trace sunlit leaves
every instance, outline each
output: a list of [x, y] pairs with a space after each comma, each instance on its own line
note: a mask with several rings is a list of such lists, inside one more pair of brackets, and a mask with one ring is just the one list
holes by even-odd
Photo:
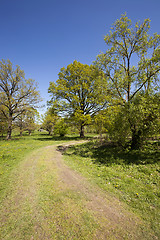
[[57, 103], [59, 103], [59, 111], [68, 113], [70, 117], [75, 120], [75, 122], [79, 124], [79, 126], [83, 126], [91, 122], [91, 116], [104, 107], [107, 101], [107, 83], [103, 72], [96, 67], [92, 65], [90, 66], [86, 64], [81, 64], [80, 62], [74, 61], [73, 63], [68, 65], [67, 68], [61, 68], [58, 80], [54, 83], [50, 83], [49, 91], [52, 95], [52, 102], [55, 106], [55, 100], [58, 107]]
[[160, 35], [155, 34], [151, 37], [148, 33], [150, 26], [150, 19], [145, 19], [143, 23], [137, 22], [132, 28], [132, 23], [130, 19], [129, 20], [125, 13], [121, 18], [114, 23], [110, 33], [106, 35], [104, 39], [106, 43], [108, 48], [106, 53], [101, 53], [97, 58], [96, 65], [105, 72], [105, 74], [109, 81], [111, 90], [115, 90], [119, 99], [121, 99], [121, 103], [123, 104], [127, 101], [130, 101], [140, 90], [144, 90], [146, 88], [156, 88], [156, 82], [157, 76], [160, 70], [159, 43], [160, 45]]
[[54, 127], [58, 119], [58, 117], [53, 108], [50, 108], [45, 114], [42, 118], [42, 125], [41, 127], [47, 131], [48, 131], [49, 135], [51, 135], [53, 133], [54, 129]]
[[[121, 126], [117, 133], [120, 132], [122, 137], [123, 135], [121, 131], [124, 128], [124, 132], [130, 132], [125, 127], [129, 124], [132, 135], [132, 140], [137, 138], [138, 140], [142, 139], [147, 132], [153, 131], [155, 123], [159, 117], [158, 112], [154, 110], [158, 105], [153, 99], [158, 98], [157, 94], [160, 89], [159, 81], [160, 63], [160, 36], [156, 33], [152, 36], [149, 35], [150, 23], [150, 19], [145, 19], [142, 23], [138, 22], [133, 26], [131, 20], [124, 13], [113, 25], [109, 34], [106, 35], [104, 39], [107, 46], [107, 51], [98, 55], [95, 65], [104, 71], [108, 84], [107, 88], [110, 95], [110, 102], [114, 105], [116, 98], [118, 103], [122, 106], [121, 112], [117, 117], [117, 123], [119, 118], [121, 119], [119, 123]], [[150, 114], [145, 110], [147, 106], [150, 110]], [[115, 126], [116, 128], [116, 121]]]

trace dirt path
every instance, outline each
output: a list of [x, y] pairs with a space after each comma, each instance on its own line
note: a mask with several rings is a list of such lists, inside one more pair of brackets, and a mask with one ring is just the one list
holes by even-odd
[[[57, 146], [49, 146], [35, 151], [26, 158], [19, 166], [12, 176], [12, 185], [1, 207], [1, 239], [6, 240], [23, 240], [68, 239], [146, 239], [139, 228], [140, 220], [131, 213], [126, 210], [118, 200], [105, 194], [98, 188], [94, 187], [82, 176], [65, 165], [60, 151], [56, 150]], [[75, 144], [73, 142], [69, 144]]]

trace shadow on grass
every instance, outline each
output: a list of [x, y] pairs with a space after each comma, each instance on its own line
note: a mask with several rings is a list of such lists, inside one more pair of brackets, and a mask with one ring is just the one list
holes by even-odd
[[121, 149], [120, 147], [109, 144], [104, 145], [100, 146], [96, 145], [92, 142], [89, 142], [79, 146], [71, 146], [69, 152], [63, 153], [65, 154], [74, 155], [78, 155], [85, 158], [89, 157], [93, 159], [93, 162], [106, 165], [107, 166], [109, 166], [113, 164], [126, 164], [124, 165], [131, 164], [148, 164], [157, 163], [160, 159], [160, 152], [158, 149], [160, 146], [160, 142], [158, 143], [148, 143], [145, 149], [141, 150], [131, 151], [126, 151]]
[[[41, 133], [37, 132], [33, 133], [30, 135], [29, 136], [28, 132], [23, 132], [23, 135], [21, 136], [18, 134], [16, 134], [12, 135], [12, 136], [11, 140], [15, 141], [16, 140], [27, 140], [29, 139], [41, 141], [73, 141], [73, 140], [77, 141], [84, 140], [88, 140], [94, 138], [91, 136], [85, 136], [84, 138], [80, 138], [80, 136], [76, 135], [68, 135], [63, 137], [59, 136], [52, 136], [47, 133]], [[6, 140], [6, 136], [0, 136], [0, 142], [1, 140], [4, 141]]]
[[73, 140], [77, 141], [91, 139], [91, 137], [87, 137], [81, 138], [78, 136], [63, 136], [65, 137], [57, 136], [53, 136], [45, 135], [48, 137], [44, 137], [44, 134], [43, 137], [34, 138], [37, 140], [42, 141], [49, 141], [53, 140], [54, 141], [73, 141]]

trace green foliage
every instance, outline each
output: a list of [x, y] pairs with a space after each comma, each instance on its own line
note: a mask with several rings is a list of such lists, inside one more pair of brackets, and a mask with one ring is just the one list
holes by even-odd
[[100, 135], [104, 133], [105, 133], [107, 139], [118, 144], [118, 145], [125, 146], [126, 142], [127, 142], [129, 137], [130, 137], [131, 133], [129, 126], [127, 117], [125, 112], [124, 111], [125, 109], [121, 106], [119, 105], [115, 106], [117, 105], [113, 106], [107, 106], [109, 107], [105, 110], [101, 111], [95, 116], [94, 120], [95, 126], [97, 130]]
[[91, 117], [97, 112], [105, 106], [107, 98], [107, 96], [105, 93], [106, 87], [105, 80], [103, 72], [93, 65], [89, 66], [86, 64], [81, 64], [80, 62], [74, 61], [73, 63], [67, 66], [67, 68], [62, 68], [59, 74], [59, 78], [56, 83], [52, 82], [50, 84], [49, 91], [52, 95], [51, 104], [54, 104], [54, 106], [57, 106], [59, 112], [67, 113], [80, 129], [80, 133], [83, 137], [84, 126], [91, 122]]
[[57, 122], [59, 117], [58, 116], [51, 107], [50, 109], [47, 110], [49, 111], [47, 111], [42, 119], [42, 123], [41, 127], [47, 131], [48, 131], [49, 135], [51, 135], [53, 133], [54, 129], [54, 127], [56, 123]]
[[0, 133], [3, 137], [3, 133], [4, 135], [7, 131], [7, 124], [6, 119], [5, 119], [3, 114], [2, 113], [1, 111], [0, 113]]
[[106, 111], [104, 110], [105, 111], [100, 111], [99, 113], [95, 115], [94, 120], [94, 122], [95, 128], [98, 134], [102, 135], [102, 134], [107, 132], [107, 128], [106, 130], [105, 125], [107, 121], [107, 116], [108, 118]]
[[[107, 113], [109, 121], [108, 122], [105, 126], [108, 132], [109, 137], [110, 139], [123, 147], [125, 147], [126, 143], [127, 143], [129, 138], [131, 135], [130, 127], [128, 121], [127, 115], [124, 107], [119, 106], [117, 107], [111, 107]], [[112, 123], [111, 121], [112, 119]]]
[[54, 134], [59, 135], [61, 137], [65, 136], [67, 134], [69, 126], [66, 124], [65, 119], [60, 119], [55, 125], [54, 130]]
[[[152, 38], [148, 33], [150, 26], [150, 20], [146, 19], [142, 24], [136, 23], [134, 28], [130, 20], [126, 15], [122, 15], [122, 17], [114, 23], [109, 34], [106, 35], [104, 39], [106, 43], [106, 45], [111, 47], [105, 53], [100, 54], [97, 58], [97, 65], [104, 70], [106, 77], [108, 78], [109, 88], [114, 97], [118, 98], [121, 103], [122, 104], [133, 99], [136, 94], [142, 89], [148, 92], [151, 88], [157, 90], [157, 86], [156, 82], [158, 74], [160, 70], [160, 66], [158, 54], [159, 52], [160, 35], [155, 34]], [[135, 58], [137, 59], [137, 63], [134, 67]]]
[[39, 93], [36, 88], [37, 88], [36, 83], [35, 85], [34, 80], [30, 79], [25, 79], [24, 71], [19, 68], [21, 67], [17, 66], [14, 70], [12, 63], [8, 60], [7, 61], [3, 60], [1, 61], [0, 62], [0, 111], [3, 115], [6, 121], [8, 126], [7, 135], [7, 139], [10, 139], [11, 137], [13, 122], [23, 113], [27, 111], [27, 109], [31, 108], [35, 108], [40, 101], [40, 98]]
[[160, 129], [159, 123], [160, 115], [160, 98], [159, 94], [151, 95], [138, 94], [131, 103], [130, 106], [130, 113], [129, 120], [130, 118], [130, 123], [133, 129], [132, 132], [134, 132], [135, 136], [139, 137], [138, 142], [139, 140], [138, 145], [140, 146], [146, 138], [159, 133]]
[[[141, 119], [143, 123], [140, 125], [147, 125], [147, 128], [151, 129], [150, 125], [154, 125], [159, 116], [155, 114], [153, 118], [151, 117], [149, 121], [146, 123], [147, 120], [144, 105], [150, 102], [150, 98], [159, 91], [159, 82], [158, 75], [160, 71], [160, 60], [159, 56], [160, 48], [160, 35], [156, 34], [153, 36], [149, 36], [148, 32], [150, 27], [150, 19], [145, 19], [141, 25], [138, 21], [133, 27], [130, 18], [129, 20], [125, 13], [121, 18], [114, 23], [109, 34], [106, 35], [104, 39], [108, 49], [105, 53], [101, 53], [97, 58], [96, 64], [100, 69], [104, 71], [107, 81], [108, 94], [110, 95], [110, 101], [112, 105], [116, 104], [120, 105], [125, 109], [121, 111], [126, 115], [122, 118], [128, 120], [121, 123], [128, 122], [130, 128], [132, 140], [132, 147], [136, 148], [140, 147], [142, 136], [144, 131], [138, 130], [138, 126], [137, 119]], [[141, 100], [137, 101], [138, 96], [145, 96], [145, 101]], [[154, 104], [150, 104], [150, 108], [153, 113], [154, 110]], [[137, 63], [134, 62], [136, 58]]]
[[[160, 99], [158, 94], [154, 95], [145, 96], [144, 94], [139, 94], [131, 101], [128, 112], [128, 105], [122, 106], [110, 106], [105, 110], [96, 115], [95, 120], [95, 125], [98, 130], [102, 133], [106, 133], [110, 140], [124, 147], [128, 145], [132, 135], [132, 131], [136, 131], [134, 133], [137, 138], [137, 143], [138, 147], [143, 145], [141, 144], [145, 142], [146, 138], [150, 137], [159, 133], [160, 129], [159, 118], [160, 120]], [[131, 130], [130, 125], [134, 128]]]
[[14, 123], [14, 127], [19, 129], [20, 133], [20, 136], [22, 136], [23, 131], [28, 131], [29, 134], [34, 131], [37, 127], [36, 122], [35, 124], [35, 119], [37, 115], [38, 117], [38, 113], [35, 109], [31, 108], [27, 108], [29, 109], [25, 109], [27, 110], [25, 111], [15, 119]]

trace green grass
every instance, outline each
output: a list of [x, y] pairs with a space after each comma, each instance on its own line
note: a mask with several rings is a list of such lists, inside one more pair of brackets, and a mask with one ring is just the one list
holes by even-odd
[[[42, 147], [54, 144], [60, 144], [66, 140], [58, 138], [54, 139], [43, 134], [39, 135], [36, 134], [30, 137], [26, 136], [19, 139], [16, 138], [11, 141], [0, 141], [1, 164], [3, 171], [1, 174], [1, 213], [4, 219], [1, 230], [1, 235], [2, 239], [10, 240], [11, 239], [32, 239], [32, 237], [37, 240], [42, 238], [46, 239], [93, 239], [98, 227], [99, 227], [91, 213], [84, 207], [83, 202], [86, 197], [62, 186], [57, 185], [57, 180], [56, 163], [53, 161], [54, 153], [53, 149], [43, 148]], [[30, 164], [27, 168], [24, 167], [27, 162]], [[22, 186], [19, 197], [18, 191], [21, 187]], [[67, 143], [69, 139], [73, 141], [73, 138], [67, 138]], [[19, 205], [14, 201], [20, 201]], [[34, 226], [38, 226], [36, 232]], [[32, 171], [35, 167], [34, 176]], [[7, 205], [8, 213], [6, 210], [6, 204]], [[36, 165], [33, 163], [37, 160]]]
[[[159, 161], [160, 157], [160, 153], [158, 149], [160, 144], [156, 142], [149, 145], [141, 151], [134, 151], [130, 152], [120, 150], [118, 147], [109, 145], [101, 146], [96, 142], [88, 142], [88, 143], [68, 148], [64, 156], [66, 163], [74, 169], [80, 172], [92, 182], [96, 184], [105, 191], [109, 192], [123, 201], [138, 215], [146, 222], [147, 228], [158, 237], [160, 237], [160, 188], [160, 166]], [[56, 239], [64, 239], [69, 233], [72, 239], [83, 239], [87, 233], [88, 238], [92, 239], [96, 228], [98, 227], [91, 215], [84, 209], [81, 201], [83, 197], [69, 190], [61, 192], [55, 184], [56, 173], [52, 173], [48, 169], [48, 174], [44, 175], [44, 163], [40, 161], [38, 176], [41, 176], [41, 180], [39, 198], [39, 205], [43, 212], [44, 221], [50, 215], [52, 216], [45, 227], [56, 231]], [[23, 160], [35, 150], [45, 146], [59, 144], [63, 142], [75, 140], [80, 140], [78, 136], [67, 136], [63, 138], [57, 137], [51, 137], [44, 133], [36, 133], [31, 136], [25, 135], [21, 138], [15, 135], [11, 141], [7, 141], [1, 138], [0, 141], [0, 198], [2, 202], [6, 197], [14, 181], [12, 172], [17, 168]], [[30, 210], [27, 201], [24, 210], [24, 219], [20, 220], [24, 223], [24, 231], [27, 231], [25, 236], [29, 236], [32, 226], [26, 224], [33, 221], [28, 219]], [[72, 223], [77, 221], [77, 228]], [[59, 224], [55, 227], [54, 222]], [[61, 228], [59, 232], [55, 229]], [[89, 228], [92, 232], [87, 232]], [[74, 214], [70, 215], [71, 210]]]
[[159, 162], [160, 158], [159, 143], [150, 144], [141, 151], [123, 151], [116, 146], [107, 145], [102, 147], [94, 142], [90, 142], [82, 145], [69, 147], [64, 157], [67, 164], [71, 166], [74, 169], [80, 172], [86, 177], [106, 191], [111, 193], [123, 201], [137, 214], [145, 221], [148, 229], [158, 237], [160, 237], [160, 166]]
[[30, 136], [26, 133], [25, 132], [21, 138], [17, 135], [13, 136], [11, 141], [4, 140], [6, 139], [4, 138], [0, 138], [0, 202], [4, 198], [6, 193], [5, 193], [9, 186], [11, 179], [10, 180], [10, 175], [13, 169], [15, 169], [17, 166], [24, 158], [26, 156], [32, 151], [39, 148], [43, 147], [43, 146], [59, 144], [63, 142], [75, 140], [79, 140], [79, 138], [77, 135], [73, 136], [68, 136], [61, 138], [57, 136], [50, 136], [45, 133], [41, 133], [35, 132], [34, 134]]

